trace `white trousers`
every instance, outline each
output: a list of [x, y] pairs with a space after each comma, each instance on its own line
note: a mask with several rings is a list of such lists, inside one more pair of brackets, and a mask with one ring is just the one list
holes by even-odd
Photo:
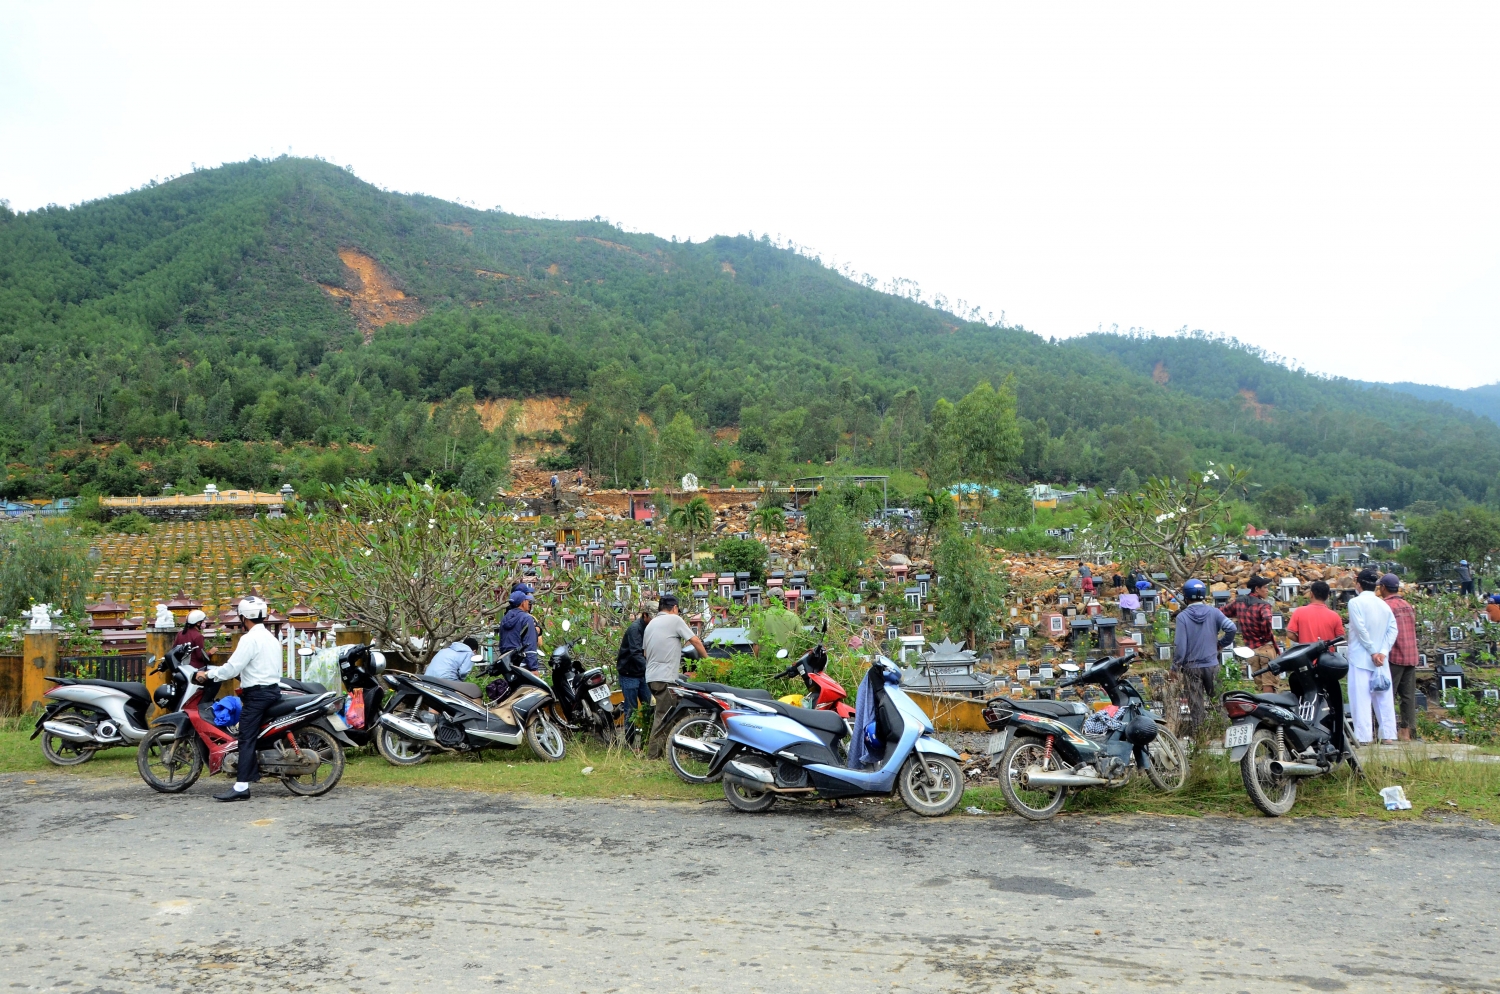
[[1369, 744], [1372, 739], [1372, 707], [1378, 720], [1381, 740], [1395, 740], [1397, 736], [1397, 725], [1394, 707], [1393, 689], [1372, 693], [1371, 686], [1375, 671], [1351, 666], [1347, 674], [1352, 721], [1356, 740], [1359, 744]]

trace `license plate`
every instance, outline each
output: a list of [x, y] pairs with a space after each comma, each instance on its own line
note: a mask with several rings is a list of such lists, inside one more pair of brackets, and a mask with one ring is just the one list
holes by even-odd
[[608, 700], [613, 692], [607, 684], [593, 688], [589, 690], [589, 695], [592, 700], [597, 702]]
[[1225, 748], [1229, 749], [1249, 745], [1254, 731], [1254, 723], [1242, 723], [1230, 726], [1225, 735]]

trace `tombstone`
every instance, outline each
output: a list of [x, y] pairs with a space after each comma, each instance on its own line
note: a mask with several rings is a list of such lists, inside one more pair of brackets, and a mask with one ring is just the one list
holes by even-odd
[[735, 580], [733, 572], [718, 575], [717, 583], [719, 595], [727, 599], [735, 588]]
[[892, 625], [886, 627], [886, 640], [890, 642], [896, 641], [900, 636], [899, 630], [896, 626]]
[[1026, 640], [1022, 638], [1017, 638], [1012, 640], [1011, 646], [1013, 655], [1020, 657], [1024, 657], [1027, 649]]
[[1271, 627], [1273, 631], [1280, 631], [1284, 629], [1284, 620], [1282, 614], [1276, 613], [1271, 616]]
[[906, 604], [914, 609], [920, 609], [922, 598], [922, 592], [920, 588], [916, 587], [909, 587], [904, 592], [904, 597]]
[[751, 576], [749, 572], [742, 571], [734, 573], [735, 587], [742, 592], [748, 589]]
[[1457, 626], [1449, 626], [1449, 636], [1448, 640], [1451, 642], [1463, 641], [1463, 631], [1461, 627]]
[[923, 573], [916, 576], [916, 584], [924, 599], [928, 597], [930, 588], [930, 583], [931, 579], [929, 574]]
[[1100, 651], [1108, 655], [1113, 655], [1119, 648], [1117, 633], [1118, 618], [1099, 617], [1094, 620], [1097, 636], [1097, 645]]
[[762, 597], [763, 593], [762, 589], [758, 584], [747, 587], [746, 594], [747, 603], [751, 606], [760, 606], [762, 603]]
[[1157, 658], [1159, 661], [1170, 662], [1173, 657], [1173, 649], [1170, 643], [1161, 643], [1157, 645]]
[[1031, 627], [1026, 625], [1020, 625], [1016, 630], [1017, 637], [1023, 640], [1031, 638], [1032, 632]]

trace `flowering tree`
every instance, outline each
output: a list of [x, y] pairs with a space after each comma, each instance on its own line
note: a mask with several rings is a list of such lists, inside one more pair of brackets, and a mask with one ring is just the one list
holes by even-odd
[[439, 649], [490, 624], [505, 609], [496, 592], [507, 586], [510, 578], [499, 554], [512, 537], [465, 494], [416, 483], [407, 475], [404, 486], [380, 486], [358, 481], [323, 488], [310, 502], [291, 505], [286, 519], [263, 523], [276, 553], [265, 574], [275, 590], [285, 596], [309, 598], [324, 613], [369, 631], [388, 650], [424, 667]]
[[1176, 585], [1197, 574], [1212, 557], [1232, 552], [1235, 537], [1229, 528], [1233, 495], [1242, 492], [1248, 475], [1230, 466], [1216, 467], [1211, 462], [1206, 470], [1184, 482], [1173, 478], [1152, 477], [1135, 493], [1123, 493], [1108, 499], [1100, 494], [1091, 511], [1092, 520], [1122, 559], [1140, 560], [1167, 574]]

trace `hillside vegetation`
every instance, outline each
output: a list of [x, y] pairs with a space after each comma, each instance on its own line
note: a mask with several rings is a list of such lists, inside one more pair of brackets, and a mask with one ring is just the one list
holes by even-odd
[[480, 492], [503, 472], [510, 439], [478, 423], [473, 402], [542, 394], [585, 398], [588, 412], [572, 433], [572, 455], [599, 477], [624, 483], [692, 468], [709, 479], [783, 478], [804, 462], [934, 470], [927, 430], [940, 397], [956, 401], [984, 381], [995, 384], [999, 411], [1013, 398], [1019, 444], [1008, 463], [1010, 476], [1107, 485], [1226, 459], [1251, 468], [1256, 483], [1293, 487], [1318, 503], [1341, 493], [1370, 506], [1499, 499], [1500, 427], [1475, 415], [1397, 392], [1299, 374], [1229, 342], [1100, 334], [1055, 344], [1020, 328], [986, 326], [858, 282], [764, 238], [724, 237], [688, 244], [624, 232], [602, 221], [543, 221], [380, 190], [323, 161], [284, 158], [222, 166], [82, 206], [0, 214], [0, 432], [10, 496], [67, 495], [89, 485], [114, 493], [153, 492], [163, 483], [271, 486], [286, 481], [431, 474]]

